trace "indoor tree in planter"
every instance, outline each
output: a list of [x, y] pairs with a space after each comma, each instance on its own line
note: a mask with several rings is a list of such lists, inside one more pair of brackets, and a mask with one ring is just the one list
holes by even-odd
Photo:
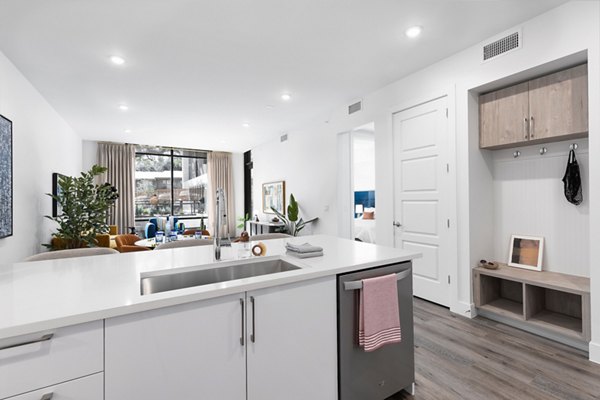
[[319, 218], [317, 217], [305, 221], [301, 218], [299, 218], [299, 207], [297, 202], [293, 194], [291, 194], [289, 204], [287, 208], [287, 216], [283, 214], [271, 206], [272, 211], [285, 223], [285, 232], [293, 236], [297, 236], [300, 231], [308, 224], [315, 221]]
[[[96, 235], [108, 233], [107, 214], [119, 196], [115, 187], [108, 183], [100, 184], [94, 184], [94, 177], [106, 172], [107, 168], [95, 165], [88, 171], [81, 173], [80, 177], [60, 176], [58, 182], [59, 190], [56, 195], [47, 194], [55, 200], [62, 209], [57, 217], [45, 216], [49, 219], [55, 221], [58, 225], [58, 230], [51, 235], [59, 240], [68, 248], [76, 248], [92, 246], [96, 246]], [[52, 248], [52, 244], [47, 246]]]

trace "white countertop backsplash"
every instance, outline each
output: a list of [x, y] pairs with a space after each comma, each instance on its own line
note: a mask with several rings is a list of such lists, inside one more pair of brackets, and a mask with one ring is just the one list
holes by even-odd
[[[285, 239], [275, 239], [262, 242], [268, 247], [266, 257], [253, 257], [249, 260], [280, 257], [302, 269], [187, 288], [142, 296], [140, 292], [140, 275], [151, 275], [155, 272], [183, 268], [210, 268], [229, 265], [238, 255], [237, 247], [225, 249], [222, 261], [215, 263], [212, 245], [173, 249], [22, 263], [0, 266], [0, 339], [53, 329], [60, 327], [230, 294], [295, 282], [387, 264], [411, 260], [420, 257], [419, 253], [369, 244], [323, 235], [316, 235]], [[300, 244], [308, 242], [324, 248], [324, 255], [320, 257], [301, 259], [285, 255], [285, 242]]]

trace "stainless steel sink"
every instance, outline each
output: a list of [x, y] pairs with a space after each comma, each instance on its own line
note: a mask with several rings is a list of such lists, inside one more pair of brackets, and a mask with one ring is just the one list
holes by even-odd
[[141, 294], [145, 295], [179, 289], [204, 285], [258, 276], [301, 269], [300, 268], [282, 260], [276, 259], [230, 266], [217, 267], [208, 269], [179, 272], [155, 276], [141, 277]]

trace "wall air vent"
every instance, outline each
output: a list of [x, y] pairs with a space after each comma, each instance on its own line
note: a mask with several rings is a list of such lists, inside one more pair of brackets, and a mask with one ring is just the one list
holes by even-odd
[[514, 32], [493, 42], [483, 46], [483, 61], [487, 61], [500, 55], [517, 49], [521, 47], [522, 43], [521, 32]]
[[358, 102], [352, 104], [348, 106], [348, 113], [349, 115], [359, 111], [362, 109], [362, 101], [358, 101]]

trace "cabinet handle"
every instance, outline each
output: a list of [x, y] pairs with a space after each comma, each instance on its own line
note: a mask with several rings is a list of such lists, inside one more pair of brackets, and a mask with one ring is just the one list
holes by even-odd
[[42, 396], [40, 400], [51, 400], [53, 397], [53, 392], [49, 392], [51, 393], [47, 393]]
[[48, 341], [52, 338], [54, 334], [52, 332], [51, 334], [47, 334], [42, 336], [41, 338], [25, 342], [7, 346], [1, 347], [0, 346], [0, 350], [5, 350], [7, 349], [19, 347], [31, 344], [33, 344]]
[[244, 299], [240, 299], [241, 311], [241, 331], [240, 342], [241, 346], [244, 346], [245, 343], [244, 342], [245, 318], [245, 314]]
[[529, 128], [528, 119], [526, 118], [524, 118], [524, 129], [525, 133], [524, 138], [527, 139], [528, 139], [529, 135]]
[[535, 127], [534, 122], [534, 118], [532, 115], [530, 118], [530, 138], [533, 138], [534, 136], [534, 129]]
[[250, 299], [252, 307], [252, 332], [250, 338], [253, 344], [254, 343], [256, 342], [255, 325], [255, 299], [252, 295], [250, 298]]

